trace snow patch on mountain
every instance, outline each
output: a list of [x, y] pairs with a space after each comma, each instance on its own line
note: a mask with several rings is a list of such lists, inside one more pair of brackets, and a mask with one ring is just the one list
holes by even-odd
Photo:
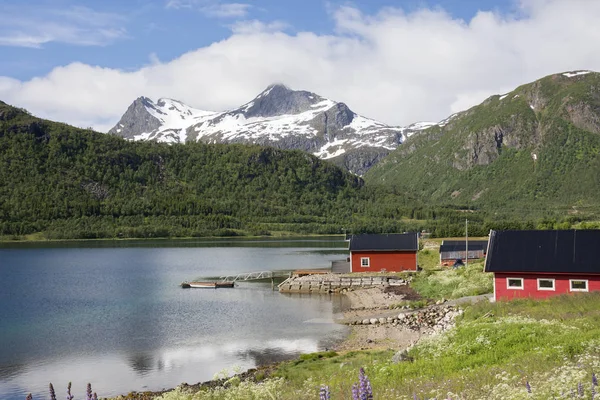
[[455, 113], [453, 114], [441, 121], [436, 124], [437, 125], [441, 127], [443, 127], [449, 123], [451, 121], [456, 118], [459, 114], [460, 113]]
[[[356, 154], [354, 162], [361, 164], [356, 170], [362, 173], [383, 156], [393, 150], [412, 134], [436, 124], [429, 122], [421, 122], [405, 127], [394, 127], [359, 115], [350, 110], [346, 104], [337, 102], [306, 91], [295, 91], [283, 85], [271, 85], [252, 100], [236, 109], [220, 112], [196, 109], [174, 99], [162, 98], [155, 102], [145, 97], [138, 98], [109, 133], [135, 140], [152, 140], [170, 143], [182, 143], [188, 141], [202, 141], [208, 143], [253, 143], [289, 149], [299, 149], [307, 151], [323, 159], [328, 159], [342, 156], [347, 157], [352, 151]], [[369, 150], [362, 153], [362, 149]]]
[[582, 70], [580, 71], [575, 71], [567, 72], [562, 74], [563, 76], [571, 78], [572, 77], [579, 76], [591, 73], [593, 71], [586, 70]]
[[313, 153], [317, 157], [325, 159], [333, 158], [342, 155], [346, 151], [346, 147], [349, 141], [348, 139], [337, 139], [327, 143], [323, 146], [317, 152]]

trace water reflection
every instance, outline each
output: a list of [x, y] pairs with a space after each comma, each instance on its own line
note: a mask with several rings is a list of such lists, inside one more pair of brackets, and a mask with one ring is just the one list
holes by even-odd
[[193, 383], [210, 380], [216, 372], [238, 365], [242, 369], [295, 357], [300, 353], [324, 350], [347, 334], [347, 328], [331, 323], [342, 308], [339, 295], [283, 295], [271, 290], [270, 284], [241, 284], [234, 289], [204, 290], [182, 290], [177, 284], [194, 276], [207, 276], [282, 268], [323, 268], [340, 256], [314, 242], [308, 247], [242, 247], [108, 248], [62, 248], [0, 249], [0, 345], [0, 400], [22, 400], [30, 391], [38, 398], [46, 398], [49, 381], [62, 390], [71, 380], [78, 397], [84, 392], [88, 381], [100, 395], [109, 396], [140, 390], [159, 390], [176, 386], [183, 382]]
[[20, 373], [21, 373], [25, 370], [26, 366], [25, 364], [9, 364], [5, 365], [0, 365], [0, 381], [7, 380], [16, 376]]
[[162, 359], [157, 362], [152, 354], [141, 353], [137, 353], [128, 357], [127, 362], [130, 366], [132, 370], [142, 376], [155, 369], [161, 370], [164, 369], [158, 366], [164, 366]]
[[[0, 382], [0, 398], [7, 400], [23, 398], [23, 393], [33, 392], [36, 397], [46, 398], [47, 393], [47, 385], [50, 381], [58, 388], [66, 387], [67, 382], [72, 381], [76, 387], [91, 382], [95, 390], [103, 396], [113, 396], [135, 390], [159, 390], [176, 386], [183, 382], [196, 383], [213, 379], [214, 375], [223, 370], [233, 371], [234, 367], [245, 369], [296, 358], [302, 353], [326, 350], [333, 341], [340, 340], [346, 333], [341, 329], [326, 340], [312, 337], [302, 337], [295, 339], [274, 339], [263, 341], [232, 341], [221, 344], [214, 343], [168, 348], [153, 352], [138, 352], [120, 355], [114, 354], [96, 355], [92, 358], [71, 357], [53, 360], [24, 369], [20, 366], [12, 371], [5, 367]], [[77, 394], [84, 391], [77, 390]]]

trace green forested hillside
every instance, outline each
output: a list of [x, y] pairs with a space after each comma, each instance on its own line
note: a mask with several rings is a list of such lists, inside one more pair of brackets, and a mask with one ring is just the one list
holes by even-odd
[[365, 189], [361, 179], [315, 157], [299, 151], [288, 151], [245, 145], [209, 145], [198, 143], [172, 146], [150, 142], [131, 142], [116, 137], [36, 118], [23, 111], [0, 102], [0, 235], [15, 237], [42, 231], [47, 238], [144, 237], [268, 234], [272, 232], [333, 233], [368, 231], [379, 232], [393, 232], [424, 228], [423, 221], [408, 221], [402, 216], [411, 216], [423, 212], [418, 204], [389, 190]]
[[433, 204], [442, 204], [483, 211], [491, 218], [509, 218], [520, 221], [558, 215], [575, 220], [596, 217], [600, 209], [600, 101], [600, 74], [591, 72], [579, 75], [557, 74], [523, 86], [503, 96], [492, 96], [481, 104], [451, 118], [446, 125], [433, 127], [408, 139], [401, 147], [368, 172], [364, 180], [370, 185], [388, 185]]
[[327, 162], [302, 152], [243, 145], [211, 145], [196, 143], [169, 145], [150, 142], [131, 142], [112, 136], [40, 119], [0, 101], [0, 238], [20, 238], [34, 233], [43, 238], [167, 237], [327, 233], [395, 232], [429, 230], [435, 237], [464, 235], [465, 221], [468, 217], [470, 235], [484, 236], [492, 229], [597, 227], [600, 196], [600, 75], [591, 73], [572, 77], [554, 75], [521, 87], [504, 96], [493, 96], [480, 105], [455, 116], [443, 127], [433, 127], [411, 138], [367, 174], [364, 181]]

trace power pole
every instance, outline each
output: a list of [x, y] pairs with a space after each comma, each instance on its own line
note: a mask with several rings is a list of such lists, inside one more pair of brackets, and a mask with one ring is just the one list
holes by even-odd
[[465, 267], [468, 267], [468, 219], [466, 219], [465, 222], [466, 243], [466, 247], [465, 262]]

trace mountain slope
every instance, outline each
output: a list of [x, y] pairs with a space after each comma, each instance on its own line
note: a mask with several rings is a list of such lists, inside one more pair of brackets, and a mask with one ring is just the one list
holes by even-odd
[[362, 187], [361, 179], [327, 162], [300, 151], [290, 151], [256, 146], [192, 143], [184, 145], [170, 145], [152, 142], [132, 142], [116, 137], [36, 118], [23, 111], [0, 102], [0, 235], [20, 235], [41, 231], [51, 238], [133, 237], [230, 235], [238, 233], [264, 233], [270, 229], [306, 232], [338, 233], [352, 214]]
[[347, 105], [330, 100], [310, 92], [292, 90], [282, 85], [271, 85], [254, 99], [236, 109], [224, 112], [212, 112], [193, 109], [176, 100], [160, 99], [155, 103], [144, 97], [136, 99], [114, 128], [108, 133], [135, 140], [150, 140], [172, 143], [199, 141], [207, 143], [250, 143], [286, 149], [296, 149], [306, 151], [324, 159], [329, 159], [355, 173], [362, 174], [405, 140], [407, 136], [428, 125], [416, 125], [404, 128], [389, 126], [361, 116], [351, 111]]
[[398, 149], [369, 171], [365, 178], [368, 184], [396, 185], [399, 190], [416, 195], [431, 202], [476, 207], [491, 207], [499, 213], [523, 210], [523, 215], [549, 207], [562, 208], [574, 214], [597, 208], [600, 194], [600, 74], [588, 71], [576, 71], [552, 75], [522, 86], [507, 94], [492, 96], [479, 105], [456, 115], [438, 126], [431, 127], [409, 139]]

